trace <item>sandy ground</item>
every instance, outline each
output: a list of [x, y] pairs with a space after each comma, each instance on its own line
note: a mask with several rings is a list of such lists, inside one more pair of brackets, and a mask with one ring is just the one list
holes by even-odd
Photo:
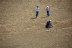
[[[0, 0], [0, 48], [72, 48], [72, 0]], [[45, 28], [45, 25], [48, 20], [52, 19], [51, 20], [53, 21], [51, 22], [53, 26], [52, 28], [48, 29]], [[35, 17], [35, 9], [37, 5], [40, 7], [40, 12], [38, 18], [34, 19]], [[51, 14], [50, 17], [46, 17], [46, 13], [45, 9], [48, 4], [50, 6], [50, 10]]]

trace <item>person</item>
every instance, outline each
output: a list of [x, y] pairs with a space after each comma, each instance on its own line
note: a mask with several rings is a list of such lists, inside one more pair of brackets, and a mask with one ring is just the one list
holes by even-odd
[[39, 11], [40, 10], [39, 6], [37, 6], [36, 11], [36, 19], [38, 17]]
[[46, 28], [50, 28], [53, 27], [51, 23], [51, 20], [49, 20], [46, 24], [45, 26]]
[[50, 16], [50, 9], [48, 5], [46, 8], [47, 16]]

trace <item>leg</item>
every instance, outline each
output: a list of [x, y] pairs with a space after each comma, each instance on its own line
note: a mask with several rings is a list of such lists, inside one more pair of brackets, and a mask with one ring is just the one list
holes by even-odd
[[36, 12], [36, 19], [38, 15], [38, 12]]
[[47, 16], [50, 16], [48, 14], [48, 10], [47, 12]]
[[48, 11], [48, 16], [50, 16], [50, 11]]

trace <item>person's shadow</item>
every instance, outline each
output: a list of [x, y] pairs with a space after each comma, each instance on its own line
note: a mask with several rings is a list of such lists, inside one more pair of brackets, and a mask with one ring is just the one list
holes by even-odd
[[44, 16], [46, 17], [41, 17], [43, 18], [47, 18], [49, 16]]
[[30, 19], [36, 19], [36, 17], [32, 18]]

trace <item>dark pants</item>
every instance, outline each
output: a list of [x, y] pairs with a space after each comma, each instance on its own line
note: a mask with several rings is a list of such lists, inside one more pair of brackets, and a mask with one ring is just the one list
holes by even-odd
[[49, 28], [52, 26], [49, 24], [48, 24], [44, 27]]
[[39, 12], [37, 10], [36, 13], [36, 18], [38, 16]]
[[47, 16], [50, 16], [50, 14], [48, 10], [47, 12]]

